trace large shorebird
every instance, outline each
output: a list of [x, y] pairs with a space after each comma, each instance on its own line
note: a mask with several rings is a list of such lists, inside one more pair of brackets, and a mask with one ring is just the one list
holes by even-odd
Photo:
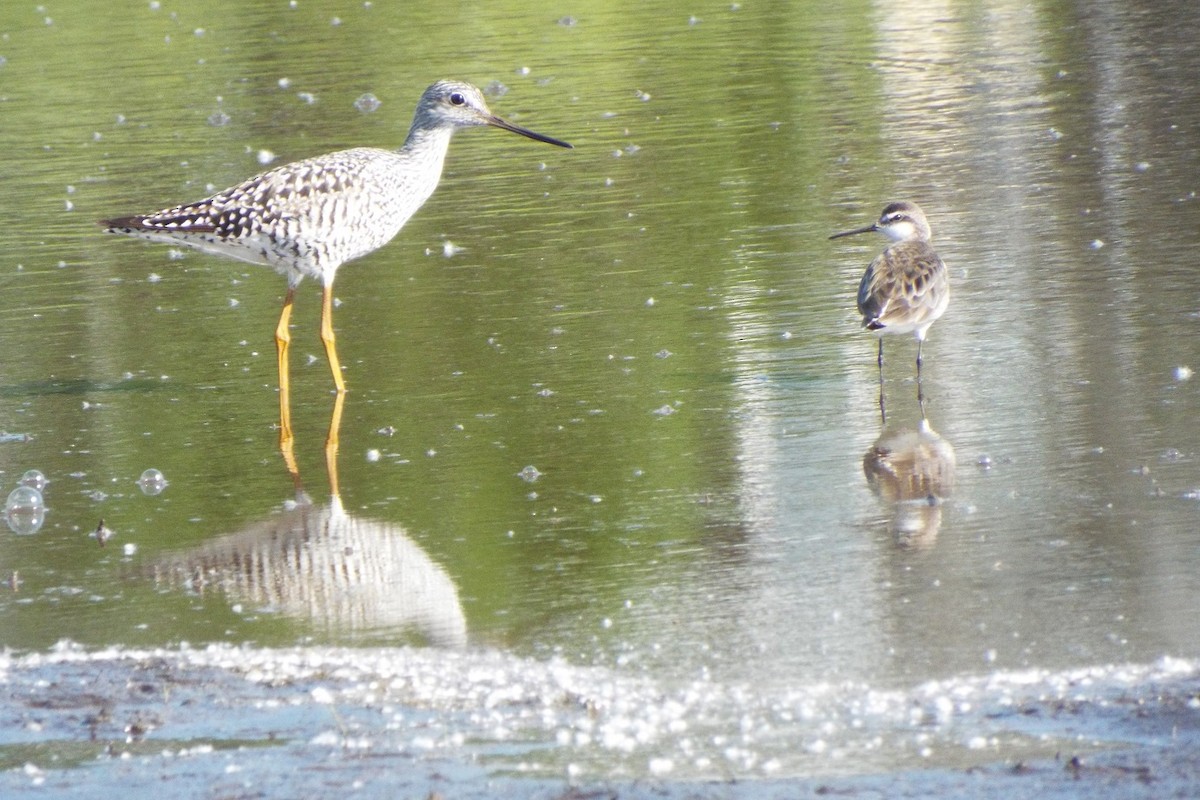
[[200, 201], [172, 207], [150, 214], [120, 217], [101, 222], [109, 232], [178, 245], [272, 267], [288, 279], [288, 288], [276, 329], [281, 415], [281, 438], [290, 438], [288, 359], [289, 325], [296, 288], [306, 276], [321, 281], [323, 292], [320, 332], [338, 396], [345, 391], [332, 323], [332, 288], [337, 271], [344, 263], [363, 256], [387, 244], [436, 189], [452, 134], [461, 127], [491, 126], [568, 149], [572, 145], [513, 124], [491, 113], [479, 89], [459, 81], [440, 81], [429, 86], [420, 98], [405, 142], [399, 150], [362, 147], [322, 155], [270, 170]]

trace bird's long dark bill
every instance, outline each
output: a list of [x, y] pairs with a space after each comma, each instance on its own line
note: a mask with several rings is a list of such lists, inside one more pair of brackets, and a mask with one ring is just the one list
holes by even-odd
[[566, 142], [541, 134], [532, 131], [508, 122], [497, 116], [492, 116], [487, 119], [488, 124], [526, 137], [534, 140], [569, 149], [573, 149], [572, 145]]
[[831, 235], [829, 239], [835, 239], [858, 234], [876, 231], [878, 226], [875, 224], [871, 224], [871, 225], [860, 228], [842, 232]]

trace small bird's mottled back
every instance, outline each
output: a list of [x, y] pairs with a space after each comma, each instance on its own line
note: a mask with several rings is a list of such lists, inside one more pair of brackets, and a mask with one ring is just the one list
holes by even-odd
[[887, 249], [888, 257], [879, 256], [865, 272], [858, 291], [857, 304], [866, 329], [874, 331], [889, 329], [889, 333], [907, 333], [926, 328], [942, 314], [948, 301], [948, 282], [940, 258], [932, 246], [927, 242], [913, 240], [892, 245]]

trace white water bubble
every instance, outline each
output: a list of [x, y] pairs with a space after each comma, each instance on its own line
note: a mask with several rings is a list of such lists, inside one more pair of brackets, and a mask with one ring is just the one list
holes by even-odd
[[373, 94], [368, 92], [361, 95], [354, 101], [354, 107], [359, 111], [363, 113], [371, 113], [377, 110], [383, 103]]
[[18, 486], [8, 496], [5, 507], [5, 518], [8, 525], [14, 533], [25, 535], [37, 533], [43, 525], [46, 511], [43, 498], [40, 491], [30, 486]]
[[18, 481], [18, 485], [30, 487], [41, 493], [49, 482], [42, 472], [36, 469], [32, 469], [25, 472]]
[[148, 496], [154, 496], [159, 494], [167, 487], [168, 483], [161, 471], [153, 468], [149, 468], [142, 473], [137, 482], [143, 493]]

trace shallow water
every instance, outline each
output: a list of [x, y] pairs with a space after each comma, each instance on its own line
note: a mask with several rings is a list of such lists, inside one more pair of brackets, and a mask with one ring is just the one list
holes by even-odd
[[[867, 726], [815, 723], [849, 719], [865, 694], [978, 678], [1200, 656], [1200, 378], [1200, 307], [1190, 254], [1199, 245], [1200, 106], [1187, 90], [1200, 64], [1188, 7], [993, 3], [842, 7], [651, 3], [590, 11], [500, 3], [448, 26], [443, 14], [372, 4], [305, 3], [255, 11], [240, 5], [6, 8], [0, 12], [0, 85], [8, 215], [0, 236], [0, 430], [22, 435], [0, 443], [0, 496], [29, 468], [47, 475], [45, 524], [34, 536], [0, 535], [0, 628], [6, 648], [38, 652], [65, 638], [89, 648], [153, 648], [224, 641], [262, 648], [429, 646], [467, 648], [458, 658], [597, 668], [602, 679], [681, 691], [698, 681], [727, 699], [703, 707], [704, 753], [638, 747], [529, 733], [550, 776], [575, 763], [586, 778], [617, 762], [628, 775], [749, 776], [847, 771], [830, 753], [855, 753], [857, 770], [887, 770], [910, 761], [914, 720], [902, 714]], [[486, 129], [456, 136], [440, 189], [391, 245], [340, 272], [335, 319], [348, 386], [333, 500], [323, 446], [333, 403], [316, 327], [319, 290], [303, 285], [293, 323], [293, 402], [302, 497], [277, 450], [273, 332], [284, 282], [265, 269], [102, 235], [93, 220], [193, 200], [257, 172], [265, 149], [280, 163], [345, 146], [399, 144], [422, 87], [451, 75], [489, 86], [497, 113], [577, 146], [569, 153]], [[952, 302], [924, 345], [928, 430], [920, 430], [911, 340], [886, 340], [886, 430], [881, 423], [873, 338], [859, 331], [852, 300], [859, 275], [883, 240], [826, 236], [870, 221], [893, 199], [920, 201], [951, 271]], [[808, 720], [745, 711], [843, 686]], [[930, 765], [960, 765], [960, 730], [931, 726]], [[772, 740], [724, 758], [710, 743], [770, 721]], [[170, 484], [148, 495], [135, 482], [146, 468], [160, 468]], [[1003, 738], [980, 761], [1028, 752]], [[353, 105], [367, 91], [383, 102], [369, 114]], [[103, 549], [90, 535], [101, 521], [114, 534]]]

